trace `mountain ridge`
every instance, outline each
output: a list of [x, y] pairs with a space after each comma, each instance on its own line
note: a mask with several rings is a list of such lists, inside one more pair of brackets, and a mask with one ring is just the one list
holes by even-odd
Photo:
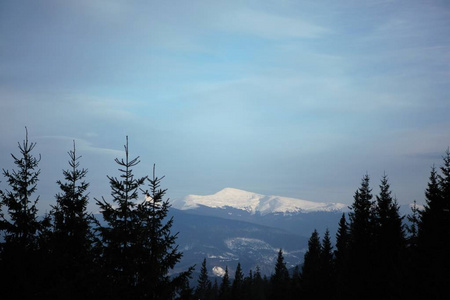
[[314, 202], [301, 199], [271, 195], [265, 195], [229, 187], [223, 189], [216, 193], [211, 195], [189, 195], [172, 203], [173, 207], [182, 210], [189, 210], [198, 208], [202, 206], [213, 208], [232, 208], [245, 211], [253, 215], [256, 214], [264, 215], [274, 213], [292, 214], [293, 213], [326, 212], [343, 212], [348, 210], [348, 206], [342, 203], [328, 202]]

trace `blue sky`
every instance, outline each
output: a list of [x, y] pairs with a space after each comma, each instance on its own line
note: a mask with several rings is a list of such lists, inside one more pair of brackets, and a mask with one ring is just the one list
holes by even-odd
[[17, 153], [17, 142], [24, 139], [24, 126], [28, 127], [31, 141], [37, 142], [35, 154], [41, 153], [40, 207], [45, 210], [53, 202], [62, 169], [67, 168], [68, 152], [75, 138], [82, 166], [89, 168], [90, 199], [110, 196], [106, 175], [118, 175], [113, 159], [123, 156], [124, 136], [129, 135], [131, 155], [141, 156], [141, 163], [135, 170], [138, 175], [150, 174], [154, 162], [159, 174], [166, 175], [164, 184], [171, 199], [190, 194], [211, 194], [227, 186], [260, 193], [294, 197], [315, 201], [337, 201], [350, 204], [364, 174], [371, 175], [373, 189], [377, 194], [379, 181], [385, 171], [389, 177], [393, 192], [401, 203], [422, 202], [431, 165], [441, 165], [441, 158], [450, 143], [450, 4], [446, 1], [128, 1], [1, 1], [0, 6], [0, 98], [1, 151], [0, 168], [13, 168], [9, 153]]

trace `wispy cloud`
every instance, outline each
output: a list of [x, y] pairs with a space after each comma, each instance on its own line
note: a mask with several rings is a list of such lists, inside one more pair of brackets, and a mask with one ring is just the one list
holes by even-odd
[[104, 155], [110, 156], [114, 158], [123, 156], [124, 151], [115, 149], [107, 148], [97, 146], [92, 142], [90, 142], [82, 138], [77, 137], [61, 136], [36, 136], [35, 139], [39, 141], [40, 139], [43, 143], [54, 144], [54, 142], [62, 142], [66, 144], [71, 143], [69, 142], [75, 141], [77, 149], [79, 153], [87, 153], [87, 155], [95, 155], [93, 156]]
[[329, 30], [320, 26], [304, 20], [269, 13], [261, 11], [246, 9], [245, 9], [232, 12], [222, 15], [219, 21], [219, 28], [236, 33], [253, 35], [261, 38], [277, 40], [281, 39], [298, 38], [315, 38], [327, 33]]

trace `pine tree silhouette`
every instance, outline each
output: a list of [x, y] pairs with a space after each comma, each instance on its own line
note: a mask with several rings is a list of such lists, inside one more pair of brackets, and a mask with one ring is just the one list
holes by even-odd
[[56, 205], [52, 207], [50, 214], [53, 228], [48, 241], [48, 261], [53, 263], [49, 280], [53, 286], [47, 290], [47, 294], [51, 297], [60, 297], [64, 295], [67, 298], [86, 298], [92, 296], [89, 293], [92, 287], [94, 254], [92, 249], [94, 238], [91, 228], [94, 217], [87, 212], [88, 196], [87, 189], [89, 185], [84, 179], [87, 173], [87, 169], [79, 168], [79, 160], [82, 156], [77, 156], [75, 142], [73, 141], [73, 150], [68, 152], [70, 158], [69, 163], [70, 169], [63, 171], [65, 182], [58, 180], [57, 183], [61, 192], [56, 195]]
[[318, 230], [314, 230], [308, 242], [308, 249], [304, 256], [304, 263], [302, 268], [301, 281], [302, 288], [305, 298], [310, 299], [315, 296], [317, 297], [320, 292], [320, 287], [322, 280], [321, 275], [321, 245], [319, 235], [317, 231]]
[[349, 214], [349, 230], [350, 234], [349, 247], [349, 273], [351, 276], [350, 281], [354, 287], [348, 291], [352, 293], [353, 298], [363, 297], [368, 294], [373, 294], [376, 287], [373, 284], [373, 276], [367, 270], [373, 269], [374, 260], [372, 248], [373, 243], [375, 206], [372, 197], [370, 185], [370, 177], [366, 174], [363, 178], [359, 189], [355, 192], [354, 201], [351, 207], [352, 210]]
[[234, 299], [239, 300], [237, 299], [242, 299], [243, 295], [243, 291], [244, 277], [240, 263], [238, 263], [236, 269], [234, 278], [231, 289], [231, 298]]
[[288, 270], [285, 263], [282, 249], [280, 249], [278, 253], [275, 268], [275, 273], [271, 276], [270, 281], [271, 288], [270, 299], [285, 299], [289, 298], [289, 288], [290, 278]]
[[[177, 235], [170, 232], [174, 218], [166, 219], [170, 205], [168, 200], [163, 200], [166, 190], [160, 188], [160, 183], [163, 178], [156, 177], [154, 165], [152, 178], [145, 177], [135, 178], [131, 169], [139, 164], [139, 157], [130, 160], [128, 148], [128, 136], [125, 148], [125, 159], [115, 161], [119, 165], [120, 179], [108, 176], [112, 192], [113, 203], [109, 203], [103, 197], [102, 201], [97, 200], [107, 226], [98, 225], [97, 230], [101, 238], [100, 257], [106, 279], [103, 286], [109, 290], [108, 296], [124, 299], [171, 299], [177, 291], [185, 289], [187, 280], [193, 271], [193, 267], [173, 277], [169, 276], [169, 272], [183, 256], [175, 244]], [[145, 200], [138, 200], [138, 194], [139, 189], [145, 194]], [[147, 180], [149, 190], [141, 189]]]
[[329, 229], [327, 228], [324, 235], [321, 246], [320, 259], [320, 285], [319, 296], [323, 299], [331, 299], [335, 292], [335, 279], [336, 277], [334, 261], [333, 248], [331, 241]]
[[381, 178], [380, 193], [376, 197], [375, 220], [375, 226], [373, 246], [375, 254], [374, 257], [374, 266], [372, 274], [374, 275], [374, 282], [377, 286], [374, 296], [382, 298], [388, 298], [392, 297], [397, 298], [400, 296], [401, 282], [404, 275], [401, 263], [401, 260], [405, 253], [405, 245], [406, 245], [402, 220], [399, 213], [399, 207], [396, 201], [391, 195], [390, 187], [387, 176], [385, 175]]
[[438, 174], [434, 165], [432, 168], [426, 193], [426, 203], [420, 217], [418, 236], [418, 253], [420, 256], [419, 265], [421, 286], [423, 287], [420, 292], [421, 296], [426, 296], [430, 299], [444, 299], [448, 293], [447, 288], [450, 284], [450, 259], [448, 254], [450, 251], [450, 152], [448, 148], [443, 159], [444, 163], [440, 169], [442, 174]]
[[101, 240], [100, 251], [101, 264], [104, 272], [104, 291], [111, 297], [129, 298], [138, 297], [136, 287], [140, 278], [137, 267], [142, 258], [136, 254], [141, 246], [141, 241], [139, 240], [140, 224], [136, 211], [139, 188], [144, 184], [146, 177], [135, 178], [133, 173], [132, 168], [139, 164], [139, 157], [130, 160], [129, 156], [128, 137], [127, 137], [125, 147], [125, 159], [118, 160], [116, 157], [115, 161], [119, 166], [120, 178], [107, 176], [110, 182], [112, 203], [107, 201], [103, 198], [100, 200], [95, 199], [97, 204], [100, 208], [103, 218], [107, 225], [103, 226], [99, 223], [96, 229], [98, 232]]
[[197, 286], [195, 291], [195, 295], [197, 299], [209, 299], [211, 292], [211, 282], [209, 278], [207, 269], [206, 264], [206, 258], [204, 258], [204, 259], [201, 266], [199, 278], [197, 282]]
[[7, 216], [1, 214], [1, 228], [4, 240], [1, 244], [0, 267], [0, 288], [4, 297], [23, 299], [30, 298], [40, 293], [40, 288], [42, 276], [40, 272], [42, 260], [39, 244], [41, 235], [49, 225], [49, 221], [47, 217], [40, 221], [37, 216], [37, 204], [39, 200], [39, 195], [33, 201], [32, 197], [36, 190], [40, 171], [38, 167], [41, 157], [37, 158], [31, 154], [37, 143], [28, 141], [28, 131], [26, 127], [26, 136], [22, 143], [18, 143], [20, 156], [11, 155], [18, 170], [7, 171], [3, 169], [3, 174], [12, 190], [7, 190], [1, 193], [1, 205], [7, 209]]
[[230, 287], [230, 281], [228, 272], [228, 268], [226, 265], [224, 277], [223, 275], [222, 280], [219, 290], [219, 295], [218, 295], [220, 300], [224, 300], [229, 299], [231, 294]]
[[335, 295], [337, 299], [344, 299], [348, 298], [349, 274], [349, 230], [347, 222], [346, 223], [345, 213], [343, 213], [339, 223], [338, 229], [336, 235], [336, 249], [334, 253], [335, 261], [334, 260], [336, 275], [336, 295]]

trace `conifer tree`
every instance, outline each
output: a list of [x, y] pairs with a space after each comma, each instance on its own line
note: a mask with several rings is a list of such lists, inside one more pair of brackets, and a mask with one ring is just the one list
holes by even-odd
[[304, 263], [302, 269], [302, 276], [301, 274], [302, 283], [303, 295], [308, 299], [318, 295], [320, 293], [321, 275], [321, 245], [319, 235], [317, 231], [318, 230], [314, 230], [308, 242], [308, 249], [304, 256]]
[[404, 294], [405, 298], [412, 299], [416, 299], [420, 294], [416, 289], [423, 284], [420, 280], [418, 274], [422, 273], [420, 270], [420, 258], [418, 250], [418, 232], [420, 224], [420, 211], [415, 200], [411, 209], [411, 213], [407, 217], [410, 224], [406, 228], [408, 232], [407, 244], [406, 254], [403, 260], [405, 261], [404, 266], [405, 271], [404, 272], [405, 275], [403, 279], [405, 283], [406, 281]]
[[420, 269], [421, 281], [423, 288], [421, 292], [422, 297], [426, 295], [427, 291], [431, 291], [427, 296], [435, 299], [439, 299], [447, 295], [447, 288], [450, 283], [450, 259], [448, 255], [450, 248], [450, 199], [449, 195], [450, 187], [450, 152], [448, 148], [443, 159], [444, 163], [440, 170], [442, 174], [438, 174], [435, 167], [433, 166], [430, 174], [428, 186], [425, 193], [426, 197], [426, 202], [424, 209], [421, 213], [418, 236], [418, 252], [420, 256]]
[[177, 297], [174, 299], [179, 300], [196, 300], [199, 299], [195, 297], [194, 293], [194, 289], [190, 287], [189, 280], [185, 280], [179, 292]]
[[110, 182], [112, 203], [103, 198], [100, 200], [95, 199], [105, 221], [107, 226], [98, 225], [96, 229], [99, 233], [102, 244], [100, 257], [106, 279], [103, 283], [105, 292], [109, 292], [111, 296], [118, 296], [125, 299], [128, 298], [138, 297], [136, 290], [137, 280], [141, 278], [138, 274], [137, 267], [144, 257], [135, 254], [140, 252], [141, 243], [139, 234], [142, 230], [140, 220], [138, 220], [136, 209], [139, 188], [144, 184], [146, 177], [135, 178], [132, 168], [139, 164], [139, 157], [133, 159], [129, 159], [128, 137], [126, 137], [125, 158], [120, 160], [116, 157], [115, 161], [119, 166], [119, 170], [120, 174], [119, 178], [110, 176], [107, 176]]
[[391, 195], [390, 187], [386, 174], [382, 178], [380, 186], [380, 194], [376, 196], [376, 207], [375, 211], [376, 225], [376, 242], [378, 242], [380, 246], [391, 249], [389, 251], [394, 251], [398, 252], [401, 247], [404, 246], [404, 231], [402, 222], [402, 218], [399, 213], [399, 207], [396, 200]]
[[411, 214], [408, 215], [407, 218], [410, 224], [410, 225], [407, 226], [407, 231], [409, 235], [407, 241], [408, 248], [412, 249], [416, 249], [417, 245], [418, 234], [418, 230], [420, 219], [420, 211], [417, 205], [417, 203], [415, 199], [411, 208]]
[[[170, 233], [174, 218], [166, 219], [170, 207], [169, 200], [163, 200], [167, 189], [160, 189], [160, 182], [165, 177], [157, 178], [153, 165], [153, 178], [145, 177], [135, 178], [131, 169], [139, 163], [139, 157], [129, 160], [128, 143], [128, 137], [125, 147], [125, 159], [115, 161], [119, 165], [120, 179], [108, 176], [112, 191], [113, 203], [107, 202], [104, 198], [97, 202], [101, 209], [103, 217], [108, 226], [97, 226], [102, 242], [101, 247], [102, 251], [101, 256], [107, 278], [111, 283], [110, 290], [122, 299], [170, 299], [174, 297], [176, 292], [186, 289], [186, 281], [193, 271], [193, 267], [172, 277], [169, 273], [182, 257], [182, 253], [178, 251], [178, 246], [175, 245], [177, 234]], [[145, 199], [140, 201], [137, 194], [139, 189], [144, 192]], [[144, 191], [141, 187], [147, 180], [149, 189]]]
[[138, 205], [136, 211], [140, 228], [137, 238], [140, 242], [140, 246], [138, 256], [145, 258], [138, 264], [138, 268], [140, 279], [137, 283], [138, 290], [142, 291], [147, 299], [169, 299], [173, 297], [174, 293], [185, 286], [185, 282], [190, 278], [195, 266], [190, 267], [185, 271], [179, 273], [175, 276], [170, 276], [170, 272], [180, 260], [183, 254], [178, 249], [176, 242], [178, 233], [172, 235], [171, 230], [174, 221], [173, 217], [167, 219], [168, 212], [170, 207], [169, 199], [164, 200], [167, 189], [160, 188], [161, 181], [164, 177], [156, 177], [155, 166], [153, 166], [153, 176], [147, 178], [148, 190], [145, 191], [146, 199]]
[[372, 269], [374, 260], [372, 250], [372, 244], [374, 232], [374, 205], [372, 201], [372, 197], [370, 186], [370, 177], [366, 174], [363, 178], [359, 189], [355, 192], [354, 201], [351, 207], [352, 211], [348, 214], [350, 222], [349, 227], [350, 238], [349, 243], [349, 259], [348, 263], [350, 279], [354, 288], [350, 290], [353, 298], [364, 297], [367, 293], [371, 294], [374, 288], [373, 283], [373, 278], [368, 270]]
[[270, 281], [271, 288], [270, 299], [287, 299], [289, 296], [289, 286], [290, 278], [288, 270], [285, 263], [282, 249], [280, 249], [278, 253], [275, 268], [275, 273], [271, 276]]
[[441, 291], [444, 292], [446, 287], [450, 286], [450, 258], [448, 254], [450, 253], [450, 148], [447, 148], [445, 155], [443, 158], [443, 164], [440, 169], [442, 173], [438, 177], [440, 190], [443, 203], [442, 222], [442, 245], [443, 249], [441, 250], [442, 258], [442, 262], [444, 270], [444, 275], [441, 282]]
[[208, 299], [210, 295], [211, 289], [211, 282], [208, 276], [208, 273], [206, 265], [206, 258], [204, 258], [204, 259], [201, 266], [199, 278], [197, 282], [197, 286], [196, 288], [195, 295], [197, 299]]
[[360, 188], [355, 192], [354, 201], [351, 207], [352, 211], [349, 214], [351, 239], [350, 241], [352, 248], [366, 248], [370, 245], [370, 241], [372, 238], [373, 232], [374, 204], [372, 201], [372, 197], [371, 190], [369, 185], [370, 179], [368, 175], [365, 175], [362, 180]]
[[338, 229], [336, 235], [336, 249], [334, 252], [335, 261], [336, 281], [336, 299], [346, 299], [348, 294], [347, 288], [348, 290], [349, 275], [348, 270], [349, 252], [349, 231], [347, 221], [346, 223], [345, 213], [343, 213], [339, 223]]
[[219, 295], [218, 295], [221, 300], [229, 299], [230, 295], [230, 281], [228, 272], [228, 268], [226, 265], [224, 277], [223, 275], [222, 280], [219, 290]]
[[261, 299], [262, 300], [266, 299], [266, 289], [265, 282], [261, 275], [260, 268], [257, 264], [253, 277], [253, 282], [251, 292], [250, 299], [260, 300]]
[[345, 214], [344, 212], [339, 222], [338, 229], [336, 235], [336, 250], [334, 251], [334, 255], [336, 259], [336, 263], [338, 266], [341, 262], [345, 264], [348, 248], [349, 238], [348, 225], [346, 221]]
[[214, 281], [211, 291], [211, 299], [219, 299], [219, 286], [217, 280], [217, 278], [215, 278]]
[[242, 299], [243, 293], [243, 289], [244, 277], [240, 263], [238, 262], [235, 273], [235, 276], [232, 284], [231, 291], [231, 298], [234, 299]]
[[375, 283], [377, 285], [376, 292], [379, 298], [399, 297], [401, 282], [403, 275], [402, 271], [401, 260], [404, 254], [405, 241], [403, 225], [399, 212], [399, 208], [396, 201], [391, 195], [390, 187], [386, 174], [381, 178], [380, 193], [376, 197], [375, 219], [374, 244], [374, 267], [373, 271]]
[[39, 238], [42, 233], [49, 226], [48, 217], [41, 221], [37, 218], [37, 204], [39, 200], [39, 195], [33, 200], [33, 195], [36, 191], [40, 171], [38, 167], [41, 157], [37, 158], [31, 154], [37, 144], [28, 141], [28, 131], [26, 128], [26, 136], [22, 143], [18, 143], [20, 156], [11, 155], [18, 170], [7, 171], [3, 169], [3, 174], [11, 189], [1, 193], [1, 205], [7, 210], [7, 215], [1, 215], [3, 241], [1, 242], [0, 265], [0, 285], [3, 296], [20, 298], [25, 299], [40, 293], [40, 286], [39, 265], [42, 261], [39, 251]]
[[249, 272], [248, 276], [245, 277], [243, 281], [241, 299], [252, 299], [253, 295], [254, 285], [254, 279], [253, 270], [250, 269]]
[[53, 289], [49, 289], [48, 294], [60, 297], [63, 295], [74, 297], [78, 296], [84, 298], [89, 297], [88, 293], [92, 285], [91, 278], [88, 277], [92, 273], [93, 257], [92, 247], [94, 238], [91, 231], [92, 216], [87, 212], [88, 196], [87, 189], [89, 185], [84, 179], [87, 173], [87, 169], [79, 168], [79, 160], [82, 156], [77, 156], [76, 152], [75, 141], [73, 141], [73, 150], [68, 152], [70, 158], [69, 163], [70, 169], [63, 171], [65, 182], [58, 180], [57, 184], [62, 191], [56, 195], [56, 205], [52, 207], [50, 214], [53, 224], [53, 230], [50, 236], [49, 247], [49, 261], [53, 261], [52, 273], [54, 273], [50, 281], [53, 285]]
[[321, 245], [320, 260], [320, 287], [319, 296], [325, 299], [331, 299], [335, 292], [335, 272], [333, 250], [330, 235], [328, 228], [327, 228]]
[[291, 295], [291, 299], [298, 299], [302, 293], [301, 284], [302, 284], [300, 266], [298, 265], [296, 265], [293, 270], [292, 274], [290, 287]]

